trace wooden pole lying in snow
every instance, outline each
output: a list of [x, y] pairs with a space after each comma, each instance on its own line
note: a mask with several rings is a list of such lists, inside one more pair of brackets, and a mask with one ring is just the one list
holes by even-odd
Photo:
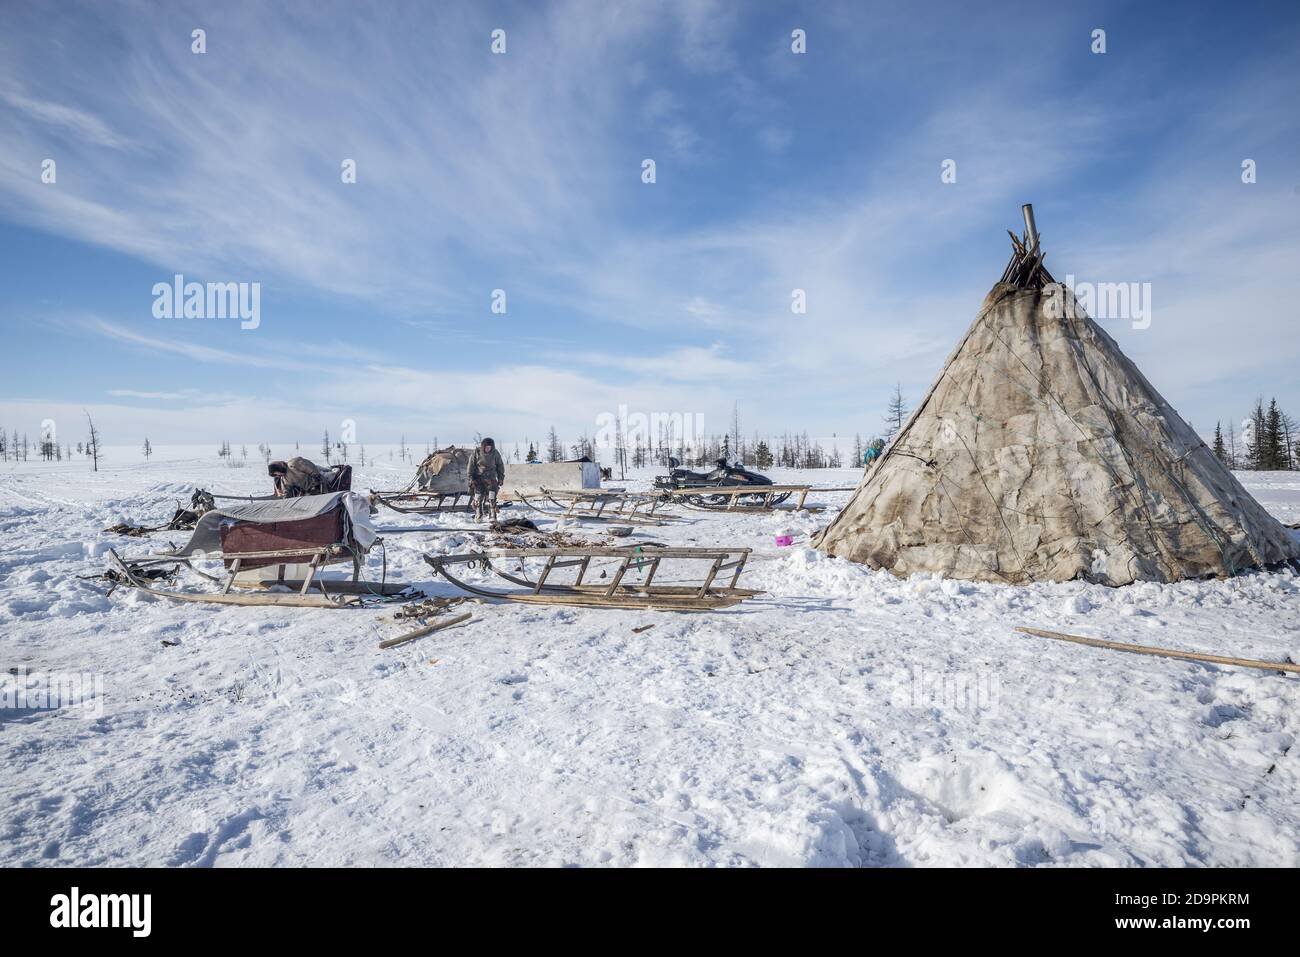
[[437, 631], [468, 620], [473, 617], [471, 613], [466, 613], [454, 618], [438, 622], [399, 636], [379, 642], [379, 648], [386, 649], [420, 638]]
[[1287, 672], [1300, 673], [1300, 665], [1221, 656], [1175, 650], [1149, 646], [1128, 644], [1025, 627], [1016, 627], [1016, 631], [1030, 635], [1072, 642], [1090, 646], [1164, 657]]

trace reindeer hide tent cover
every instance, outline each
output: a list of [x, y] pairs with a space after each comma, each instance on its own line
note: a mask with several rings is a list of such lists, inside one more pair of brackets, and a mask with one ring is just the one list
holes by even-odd
[[1030, 208], [1023, 242], [1013, 235], [1013, 258], [931, 388], [836, 519], [814, 537], [814, 546], [825, 552], [903, 575], [928, 571], [959, 579], [1017, 583], [1082, 579], [1109, 585], [1233, 575], [1245, 569], [1300, 558], [1300, 542], [1257, 502], [1099, 326], [1079, 309], [1068, 289], [1054, 282], [1043, 266]]
[[415, 484], [418, 489], [426, 492], [452, 494], [469, 492], [467, 473], [471, 450], [450, 446], [444, 449], [438, 450], [426, 457], [418, 467]]

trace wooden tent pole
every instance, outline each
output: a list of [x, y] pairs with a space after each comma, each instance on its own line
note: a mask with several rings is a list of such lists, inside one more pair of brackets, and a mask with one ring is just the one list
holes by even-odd
[[402, 635], [379, 642], [379, 648], [384, 649], [394, 647], [468, 620], [472, 618], [472, 613], [465, 613], [454, 618], [437, 622]]
[[1025, 627], [1016, 627], [1016, 631], [1030, 635], [1072, 642], [1090, 646], [1163, 657], [1261, 669], [1300, 673], [1300, 665], [1213, 655], [1148, 646], [1128, 644]]

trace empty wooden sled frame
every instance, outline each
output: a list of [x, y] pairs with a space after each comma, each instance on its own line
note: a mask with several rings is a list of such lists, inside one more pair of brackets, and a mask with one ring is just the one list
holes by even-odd
[[[367, 498], [349, 491], [323, 495], [250, 502], [204, 513], [187, 544], [174, 552], [140, 557], [123, 557], [109, 549], [110, 575], [114, 587], [128, 587], [175, 600], [224, 604], [332, 608], [355, 604], [360, 598], [399, 594], [410, 586], [361, 580], [362, 563], [369, 548], [379, 540], [370, 524]], [[220, 587], [217, 591], [179, 590], [158, 586], [162, 579], [150, 570], [167, 565], [183, 568]], [[319, 574], [327, 565], [350, 562], [352, 569], [351, 579], [325, 579]], [[215, 559], [224, 562], [225, 576], [214, 575], [195, 566], [195, 562]]]
[[471, 493], [467, 491], [415, 491], [409, 490], [388, 492], [371, 490], [371, 500], [400, 513], [409, 514], [472, 513]]
[[635, 493], [618, 490], [582, 489], [552, 489], [542, 488], [540, 497], [554, 505], [555, 509], [546, 509], [517, 489], [513, 494], [520, 502], [537, 512], [550, 517], [592, 522], [614, 522], [632, 525], [655, 525], [681, 520], [681, 516], [659, 511], [666, 506], [665, 500], [657, 494]]
[[[719, 548], [629, 546], [619, 547], [504, 548], [450, 555], [424, 555], [425, 560], [435, 571], [457, 587], [481, 597], [528, 603], [592, 607], [678, 611], [707, 611], [729, 607], [763, 592], [738, 587], [737, 582], [751, 551], [746, 548]], [[479, 567], [522, 590], [504, 591], [468, 583], [451, 570], [460, 566]], [[661, 572], [668, 567], [676, 573], [691, 562], [704, 568], [699, 583], [663, 582]], [[539, 570], [530, 573], [526, 566], [527, 560], [544, 560]], [[594, 582], [596, 566], [600, 566], [603, 578]], [[561, 574], [568, 578], [570, 569], [576, 569], [571, 581], [562, 581]]]

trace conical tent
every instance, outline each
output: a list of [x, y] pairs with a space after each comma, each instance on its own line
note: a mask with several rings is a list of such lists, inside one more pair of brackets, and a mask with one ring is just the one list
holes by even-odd
[[1300, 559], [1300, 542], [1256, 501], [1100, 327], [1077, 307], [1070, 290], [1054, 282], [1044, 268], [1029, 209], [1024, 243], [1012, 236], [1015, 250], [1003, 278], [988, 294], [975, 320], [926, 395], [835, 520], [813, 538], [819, 550], [901, 575], [928, 571], [959, 579], [1018, 583], [1083, 579], [1110, 585], [1233, 575], [1245, 569]]

